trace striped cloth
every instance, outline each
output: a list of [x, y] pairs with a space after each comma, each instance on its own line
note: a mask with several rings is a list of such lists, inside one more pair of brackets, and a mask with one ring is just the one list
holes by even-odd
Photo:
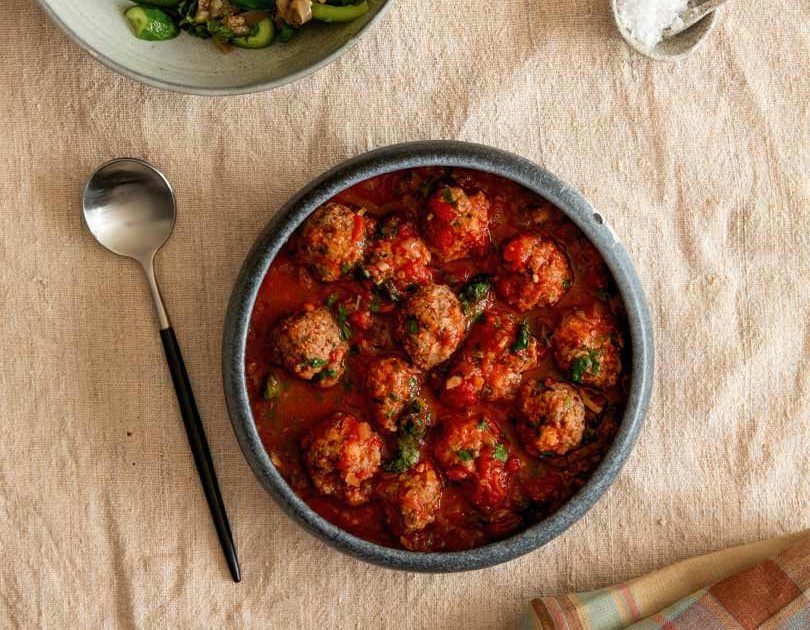
[[522, 625], [522, 630], [616, 630], [626, 628], [637, 630], [755, 630], [810, 630], [810, 530], [801, 533], [733, 548], [684, 561], [643, 577], [596, 591], [535, 599]]

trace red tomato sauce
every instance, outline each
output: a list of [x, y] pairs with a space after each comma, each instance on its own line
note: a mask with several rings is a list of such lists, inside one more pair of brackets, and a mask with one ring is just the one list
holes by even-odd
[[[484, 255], [445, 263], [435, 255], [430, 266], [434, 283], [445, 284], [457, 291], [464, 282], [479, 273], [498, 274], [504, 241], [527, 231], [556, 242], [568, 256], [574, 280], [559, 304], [518, 314], [493, 293], [494, 305], [528, 323], [538, 343], [539, 366], [521, 375], [523, 380], [549, 377], [570, 381], [570, 376], [560, 373], [548, 339], [565, 313], [573, 309], [598, 306], [610, 312], [624, 341], [623, 368], [616, 385], [605, 390], [578, 385], [586, 407], [586, 426], [582, 444], [566, 454], [532, 458], [521, 445], [515, 433], [514, 400], [474, 403], [469, 412], [483, 411], [498, 424], [508, 446], [509, 459], [503, 470], [508, 498], [495, 510], [479, 510], [464, 485], [442, 475], [443, 493], [435, 521], [406, 540], [391, 530], [381, 498], [353, 507], [332, 496], [321, 496], [313, 485], [303, 463], [300, 443], [313, 424], [337, 411], [348, 411], [372, 424], [369, 403], [363, 391], [363, 367], [375, 354], [408, 358], [392, 332], [398, 304], [377, 294], [370, 282], [355, 274], [326, 284], [296, 260], [292, 245], [288, 243], [273, 262], [259, 291], [248, 333], [246, 371], [250, 403], [258, 430], [272, 461], [296, 493], [324, 518], [356, 536], [385, 546], [430, 551], [452, 551], [476, 547], [517, 533], [559, 509], [586, 482], [613, 440], [624, 410], [629, 380], [628, 338], [622, 304], [601, 255], [576, 226], [549, 202], [504, 178], [477, 171], [436, 167], [406, 170], [375, 177], [341, 192], [333, 200], [365, 211], [365, 216], [378, 218], [391, 213], [409, 213], [421, 218], [428, 210], [428, 197], [440, 183], [449, 182], [472, 194], [483, 192], [489, 200], [489, 247]], [[350, 331], [350, 349], [345, 372], [337, 385], [325, 389], [297, 378], [272, 361], [272, 328], [279, 320], [310, 305], [319, 306], [326, 304], [334, 311], [340, 304]], [[445, 369], [440, 365], [429, 373], [422, 388], [422, 399], [432, 408], [434, 421], [421, 452], [422, 460], [435, 461], [430, 445], [444, 417], [460, 412], [442, 401], [437, 393]], [[283, 384], [279, 397], [267, 401], [262, 393], [269, 374]], [[384, 441], [383, 460], [391, 457], [396, 448], [396, 435], [380, 433]]]

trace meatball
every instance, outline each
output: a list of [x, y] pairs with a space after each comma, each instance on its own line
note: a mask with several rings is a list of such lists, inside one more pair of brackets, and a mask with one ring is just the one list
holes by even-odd
[[338, 412], [319, 423], [303, 438], [302, 445], [304, 462], [315, 488], [323, 495], [334, 496], [351, 505], [358, 505], [367, 502], [371, 496], [373, 489], [372, 479], [380, 469], [383, 442], [368, 423], [359, 421], [353, 414]]
[[485, 253], [490, 241], [488, 220], [490, 203], [482, 191], [470, 197], [461, 188], [450, 186], [441, 186], [428, 200], [428, 213], [423, 228], [423, 234], [433, 251], [445, 262], [471, 256], [479, 256]]
[[573, 276], [569, 262], [563, 250], [553, 242], [532, 234], [522, 234], [508, 242], [504, 247], [502, 253], [502, 267], [504, 271], [498, 279], [497, 290], [505, 301], [520, 311], [526, 311], [538, 307], [548, 307], [556, 305], [572, 284]]
[[335, 281], [351, 271], [363, 259], [369, 228], [369, 220], [345, 205], [333, 202], [329, 202], [316, 210], [303, 226], [296, 242], [296, 252], [299, 259], [311, 269], [324, 282]]
[[556, 361], [561, 370], [567, 374], [573, 382], [586, 384], [601, 388], [607, 388], [616, 384], [621, 368], [619, 351], [622, 341], [610, 315], [601, 308], [593, 307], [587, 311], [579, 309], [567, 313], [560, 322], [553, 334], [552, 341]]
[[458, 347], [462, 340], [466, 326], [460, 302], [450, 288], [444, 285], [427, 285], [420, 288], [404, 304], [398, 316], [397, 333], [406, 351], [416, 367], [426, 371], [448, 359]]
[[418, 371], [411, 366], [405, 361], [396, 357], [375, 358], [368, 368], [366, 376], [365, 385], [377, 427], [381, 430], [391, 432], [396, 431], [398, 426], [397, 420], [408, 402], [416, 397], [419, 392], [419, 384]]
[[348, 349], [348, 344], [342, 340], [340, 329], [327, 308], [322, 307], [312, 310], [299, 312], [282, 320], [272, 331], [273, 350], [276, 360], [292, 374], [302, 379], [311, 381], [322, 387], [329, 387], [335, 384], [344, 373], [344, 362]]
[[545, 382], [528, 382], [521, 388], [517, 410], [518, 416], [517, 433], [527, 452], [533, 455], [551, 454], [564, 455], [581, 443], [585, 427], [585, 406], [577, 390], [569, 384], [546, 378]]
[[432, 275], [429, 267], [431, 260], [431, 253], [420, 237], [417, 228], [413, 223], [395, 215], [391, 215], [383, 220], [379, 226], [374, 240], [369, 245], [366, 257], [365, 270], [374, 284], [385, 287], [391, 294], [396, 295], [410, 288], [432, 282]]
[[474, 324], [458, 358], [448, 372], [441, 394], [444, 401], [462, 409], [483, 401], [494, 401], [515, 398], [524, 372], [537, 367], [543, 349], [532, 335], [527, 323], [519, 323], [513, 316], [495, 311], [488, 311]]
[[389, 476], [380, 483], [380, 493], [385, 502], [388, 521], [394, 531], [400, 534], [409, 534], [423, 529], [434, 521], [441, 502], [442, 492], [441, 480], [432, 464], [426, 461], [418, 464], [409, 470], [396, 476]]
[[502, 441], [500, 428], [492, 420], [484, 416], [452, 416], [443, 420], [439, 434], [434, 440], [433, 447], [434, 457], [449, 480], [463, 482], [471, 500], [481, 509], [492, 510], [503, 504], [508, 495], [508, 478], [507, 463], [509, 456], [507, 445]]

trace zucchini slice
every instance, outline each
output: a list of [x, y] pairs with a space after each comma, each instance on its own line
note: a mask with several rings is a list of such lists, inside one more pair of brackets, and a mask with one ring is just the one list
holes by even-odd
[[174, 38], [179, 34], [180, 30], [170, 16], [160, 9], [155, 7], [137, 5], [125, 10], [125, 16], [130, 23], [137, 38], [148, 41], [162, 41]]
[[331, 23], [350, 22], [368, 13], [369, 9], [368, 2], [365, 0], [358, 4], [339, 6], [331, 5], [327, 4], [313, 3], [311, 10], [313, 19], [323, 22]]
[[275, 33], [275, 28], [272, 20], [268, 17], [262, 19], [253, 26], [249, 34], [239, 37], [232, 38], [231, 42], [234, 46], [247, 49], [259, 49], [267, 47], [272, 43]]

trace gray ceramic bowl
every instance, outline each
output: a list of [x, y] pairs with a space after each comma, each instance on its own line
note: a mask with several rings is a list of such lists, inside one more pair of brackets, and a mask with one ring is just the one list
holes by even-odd
[[[369, 562], [397, 569], [431, 572], [447, 572], [478, 569], [504, 562], [536, 549], [560, 534], [585, 513], [605, 491], [617, 475], [632, 448], [646, 413], [653, 377], [653, 344], [650, 318], [642, 287], [627, 253], [605, 221], [582, 196], [556, 177], [533, 163], [511, 154], [485, 146], [458, 142], [432, 141], [396, 145], [373, 151], [340, 164], [302, 189], [270, 221], [248, 255], [235, 284], [226, 317], [223, 341], [223, 375], [226, 399], [236, 436], [251, 467], [265, 488], [292, 517], [321, 539], [339, 550]], [[431, 165], [474, 168], [509, 178], [538, 193], [563, 210], [582, 230], [600, 251], [613, 275], [624, 301], [629, 324], [632, 362], [629, 398], [624, 416], [614, 442], [586, 485], [560, 509], [535, 525], [504, 540], [468, 551], [445, 553], [420, 553], [384, 547], [360, 539], [342, 530], [319, 516], [296, 495], [273, 465], [261, 441], [249, 406], [244, 367], [247, 331], [256, 296], [265, 274], [279, 250], [298, 226], [319, 206], [340, 191], [358, 182], [383, 173], [414, 167]]]
[[348, 24], [309, 24], [289, 43], [260, 50], [234, 50], [227, 54], [220, 53], [212, 44], [184, 33], [172, 40], [163, 42], [147, 42], [135, 38], [123, 13], [133, 3], [125, 0], [39, 0], [43, 8], [64, 31], [93, 57], [110, 68], [128, 77], [156, 87], [179, 92], [203, 95], [234, 95], [270, 89], [294, 81], [323, 67], [336, 59], [358, 40], [359, 36], [383, 15], [391, 0], [369, 0], [371, 8], [368, 14]]

